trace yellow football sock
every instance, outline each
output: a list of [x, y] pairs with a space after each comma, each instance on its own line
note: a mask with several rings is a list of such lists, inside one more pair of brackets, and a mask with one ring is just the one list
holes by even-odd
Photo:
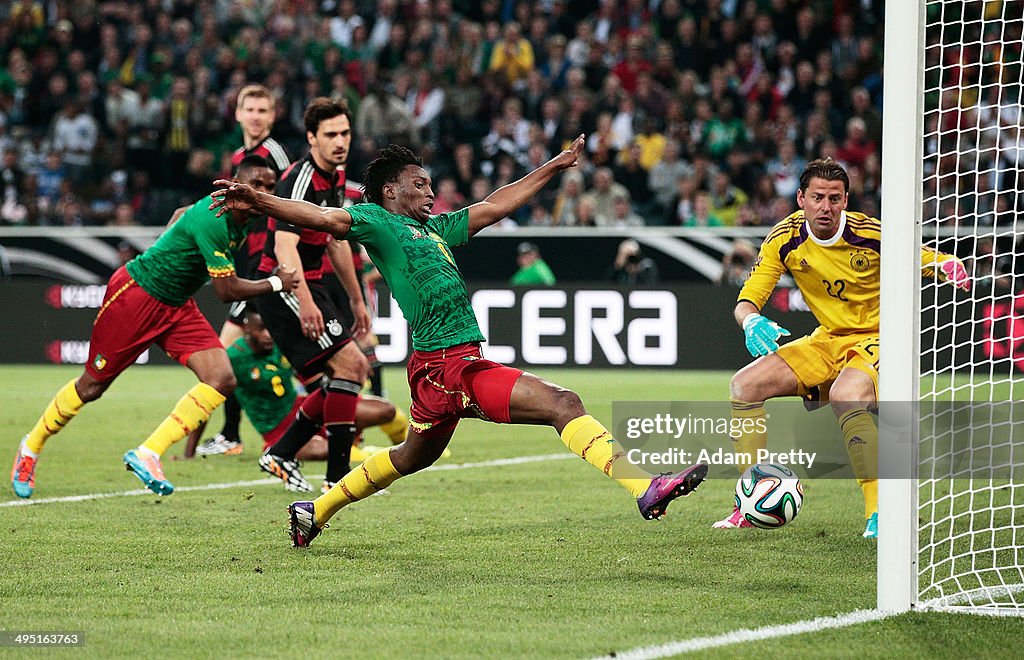
[[395, 405], [395, 415], [391, 420], [380, 425], [380, 429], [388, 436], [393, 444], [399, 444], [405, 440], [408, 431], [409, 423], [408, 418], [403, 410]]
[[172, 445], [186, 436], [208, 420], [213, 411], [227, 399], [213, 387], [204, 383], [198, 383], [179, 400], [172, 411], [144, 442], [141, 446], [152, 451], [160, 457]]
[[878, 483], [876, 479], [870, 479], [868, 480], [857, 480], [860, 486], [864, 497], [865, 505], [865, 519], [869, 518], [872, 514], [878, 512]]
[[76, 380], [71, 380], [60, 389], [49, 403], [41, 416], [27, 436], [25, 443], [27, 449], [36, 454], [40, 453], [47, 439], [61, 430], [79, 411], [84, 404], [79, 396], [75, 387]]
[[755, 463], [758, 450], [766, 448], [768, 439], [766, 429], [766, 413], [763, 402], [746, 402], [733, 399], [731, 403], [732, 417], [732, 428], [737, 430], [735, 434], [730, 434], [733, 444], [733, 452], [750, 455], [750, 462], [738, 465], [738, 469], [741, 473]]
[[866, 517], [877, 511], [878, 444], [878, 430], [869, 412], [863, 408], [857, 408], [841, 414], [838, 419], [844, 435], [852, 468], [864, 495]]
[[316, 524], [322, 526], [342, 508], [347, 505], [366, 498], [386, 488], [396, 480], [402, 476], [395, 468], [390, 457], [390, 447], [376, 452], [347, 474], [327, 492], [313, 501]]
[[626, 460], [626, 452], [601, 423], [589, 415], [584, 415], [567, 423], [561, 433], [562, 442], [574, 453], [615, 480], [636, 497], [643, 495], [651, 483], [651, 476], [638, 467]]
[[367, 459], [370, 455], [370, 454], [362, 449], [359, 445], [353, 444], [351, 448], [350, 457], [350, 463], [361, 463]]

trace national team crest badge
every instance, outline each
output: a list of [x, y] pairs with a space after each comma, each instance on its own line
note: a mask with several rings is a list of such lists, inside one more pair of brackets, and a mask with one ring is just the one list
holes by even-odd
[[250, 376], [251, 380], [256, 381], [260, 380], [260, 371], [258, 367], [253, 367], [250, 372]]
[[863, 273], [869, 270], [871, 266], [869, 257], [862, 252], [856, 252], [851, 255], [850, 264], [853, 270], [858, 273]]
[[106, 358], [100, 354], [98, 354], [93, 361], [93, 365], [96, 370], [102, 370], [106, 366], [107, 362]]
[[335, 319], [331, 319], [326, 325], [326, 328], [329, 333], [334, 336], [341, 336], [343, 329], [339, 321]]

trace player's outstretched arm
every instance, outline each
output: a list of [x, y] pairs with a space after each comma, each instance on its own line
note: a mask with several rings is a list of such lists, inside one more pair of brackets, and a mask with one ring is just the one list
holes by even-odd
[[209, 208], [218, 210], [217, 217], [221, 216], [226, 211], [254, 211], [308, 229], [326, 232], [338, 238], [344, 237], [351, 227], [352, 217], [348, 212], [340, 208], [323, 207], [301, 200], [286, 199], [267, 193], [257, 191], [249, 185], [226, 180], [218, 180], [213, 183], [219, 188], [212, 193], [213, 201]]
[[219, 299], [224, 302], [230, 302], [247, 299], [274, 292], [282, 291], [292, 291], [298, 286], [299, 282], [294, 270], [281, 268], [273, 275], [263, 280], [251, 280], [240, 278], [235, 275], [212, 278], [211, 282], [215, 292]]
[[734, 310], [734, 316], [744, 331], [746, 347], [753, 357], [761, 357], [777, 351], [779, 347], [778, 338], [791, 335], [790, 331], [761, 315], [755, 305], [747, 301], [740, 301]]
[[582, 133], [568, 148], [522, 178], [504, 186], [493, 192], [483, 200], [469, 206], [469, 235], [472, 236], [481, 230], [499, 221], [523, 206], [535, 196], [555, 175], [564, 170], [576, 166], [579, 156], [585, 145], [585, 137]]

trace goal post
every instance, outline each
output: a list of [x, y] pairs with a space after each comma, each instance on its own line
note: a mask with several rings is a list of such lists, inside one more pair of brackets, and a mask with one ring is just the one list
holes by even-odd
[[877, 557], [877, 608], [888, 611], [908, 611], [917, 601], [916, 568], [917, 536], [916, 515], [916, 483], [911, 479], [917, 438], [917, 423], [908, 417], [906, 403], [917, 400], [919, 365], [919, 332], [910, 329], [919, 327], [920, 298], [917, 284], [920, 280], [921, 202], [922, 96], [920, 92], [924, 39], [922, 2], [887, 2], [885, 18], [882, 163], [883, 184], [881, 205], [883, 258], [881, 262], [880, 351], [879, 392], [879, 533]]
[[[879, 407], [879, 529], [877, 587], [879, 609], [899, 612], [913, 609], [1024, 615], [1024, 403], [1024, 250], [1024, 1], [911, 0], [886, 3], [882, 215], [882, 238]], [[921, 275], [921, 246], [961, 257], [974, 283], [968, 294]]]

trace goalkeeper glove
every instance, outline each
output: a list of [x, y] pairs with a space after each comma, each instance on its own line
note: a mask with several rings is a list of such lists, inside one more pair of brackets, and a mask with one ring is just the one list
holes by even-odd
[[790, 336], [790, 332], [773, 321], [757, 313], [752, 313], [744, 319], [743, 326], [746, 347], [752, 356], [757, 357], [764, 356], [774, 352], [779, 349], [778, 339], [782, 336]]
[[966, 291], [970, 291], [971, 279], [962, 262], [956, 258], [952, 258], [941, 263], [939, 268], [943, 275], [944, 281], [952, 283], [956, 287]]

